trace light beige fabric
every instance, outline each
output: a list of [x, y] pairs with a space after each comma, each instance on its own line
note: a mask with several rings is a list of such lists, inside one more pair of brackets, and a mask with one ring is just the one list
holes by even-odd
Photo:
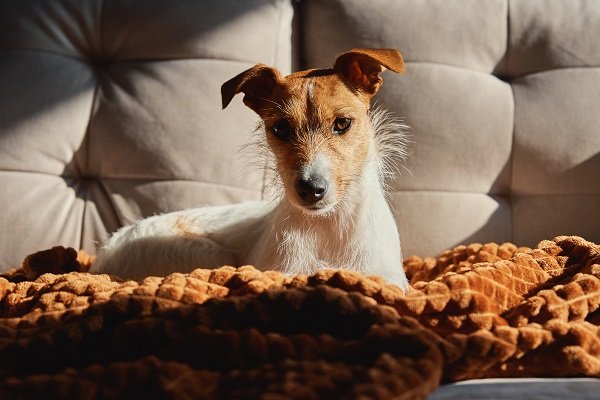
[[262, 198], [264, 174], [260, 168], [249, 167], [248, 155], [238, 149], [250, 140], [257, 117], [237, 99], [222, 112], [219, 85], [256, 62], [272, 64], [289, 73], [292, 67], [330, 67], [337, 53], [356, 47], [392, 47], [400, 49], [408, 65], [404, 77], [384, 72], [385, 84], [376, 101], [412, 126], [411, 154], [405, 165], [409, 171], [392, 182], [391, 202], [398, 220], [404, 254], [433, 255], [443, 249], [465, 242], [510, 240], [527, 245], [558, 234], [578, 234], [600, 242], [600, 42], [600, 2], [593, 0], [398, 0], [394, 1], [332, 0], [220, 0], [188, 1], [4, 0], [0, 6], [0, 270], [19, 264], [25, 254], [60, 243], [94, 252], [96, 244], [120, 226], [147, 215], [178, 209]]
[[507, 16], [507, 0], [466, 0], [458, 1], [436, 0], [365, 1], [357, 0], [314, 0], [305, 2], [305, 33], [306, 59], [309, 65], [329, 66], [331, 55], [351, 47], [380, 47], [385, 46], [397, 48], [407, 57], [408, 61], [450, 65], [488, 73], [492, 71], [505, 53], [507, 40], [506, 22]]
[[516, 77], [532, 73], [562, 68], [584, 67], [600, 67], [600, 41], [596, 40], [600, 29], [599, 5], [597, 0], [512, 0], [507, 2], [510, 6], [509, 43], [505, 63], [502, 67], [503, 72], [509, 76]]
[[517, 194], [538, 195], [551, 194], [600, 193], [600, 68], [566, 68], [535, 73], [512, 81], [516, 105], [515, 126], [513, 189]]

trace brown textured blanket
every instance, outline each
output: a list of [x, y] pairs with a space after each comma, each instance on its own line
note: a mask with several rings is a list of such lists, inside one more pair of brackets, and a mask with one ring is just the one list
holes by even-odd
[[22, 269], [0, 276], [0, 398], [122, 398], [267, 399], [424, 398], [442, 382], [491, 377], [541, 377], [600, 376], [600, 246], [576, 237], [560, 237], [540, 243], [536, 249], [518, 248], [513, 244], [460, 246], [432, 259], [409, 258], [404, 264], [413, 288], [407, 295], [378, 278], [345, 271], [323, 271], [313, 276], [285, 277], [275, 272], [261, 272], [251, 267], [197, 270], [189, 274], [173, 274], [164, 278], [150, 277], [140, 283], [81, 272], [87, 263], [72, 249], [56, 248], [27, 257]]

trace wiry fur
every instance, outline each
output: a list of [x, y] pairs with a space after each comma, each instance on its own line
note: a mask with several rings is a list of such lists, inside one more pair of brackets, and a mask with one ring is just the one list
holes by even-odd
[[408, 146], [410, 142], [410, 138], [407, 132], [410, 128], [403, 120], [396, 117], [380, 106], [375, 106], [369, 112], [369, 117], [373, 128], [375, 132], [376, 146], [380, 168], [380, 175], [383, 180], [393, 179], [401, 174], [401, 168], [407, 169], [401, 164], [408, 156]]
[[[92, 271], [139, 279], [149, 275], [162, 275], [175, 271], [185, 272], [200, 267], [215, 267], [226, 264], [235, 265], [253, 264], [259, 268], [278, 270], [288, 274], [311, 274], [322, 268], [344, 268], [382, 276], [406, 290], [409, 286], [403, 270], [399, 238], [393, 216], [386, 199], [385, 180], [397, 174], [399, 162], [406, 156], [407, 137], [404, 124], [379, 107], [367, 112], [370, 98], [381, 82], [368, 94], [352, 93], [347, 85], [329, 71], [324, 71], [322, 81], [315, 82], [310, 71], [291, 76], [290, 85], [279, 98], [251, 97], [244, 102], [260, 114], [263, 121], [256, 130], [253, 143], [243, 152], [247, 155], [251, 149], [259, 156], [253, 161], [272, 177], [273, 200], [218, 207], [190, 209], [147, 218], [116, 232], [101, 250]], [[325, 197], [317, 202], [320, 206], [314, 209], [298, 196], [294, 184], [306, 169], [316, 170], [328, 180], [330, 188]], [[283, 117], [294, 123], [295, 136], [286, 142], [269, 135], [269, 126]], [[339, 115], [344, 113], [355, 117], [351, 133], [339, 137], [330, 132], [331, 115]], [[243, 74], [252, 73], [249, 79], [242, 75], [233, 79], [246, 84], [251, 79], [281, 79], [276, 71], [272, 72], [265, 66], [259, 65]], [[373, 84], [373, 79], [358, 78], [360, 84]], [[338, 96], [328, 109], [325, 105], [331, 96]], [[264, 86], [254, 85], [251, 90], [263, 92]]]

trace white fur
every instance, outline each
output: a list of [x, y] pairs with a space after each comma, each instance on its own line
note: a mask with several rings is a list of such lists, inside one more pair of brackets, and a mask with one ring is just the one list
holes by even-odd
[[[165, 275], [173, 271], [187, 272], [200, 267], [211, 268], [223, 265], [240, 265], [251, 264], [263, 270], [277, 270], [287, 274], [311, 274], [322, 268], [343, 268], [381, 276], [405, 290], [409, 287], [403, 268], [399, 237], [394, 218], [387, 202], [384, 187], [384, 177], [391, 172], [390, 154], [394, 153], [396, 157], [404, 155], [406, 138], [402, 131], [403, 125], [389, 118], [379, 109], [369, 115], [376, 134], [369, 135], [372, 139], [368, 158], [360, 176], [346, 194], [331, 210], [321, 215], [313, 215], [290, 203], [284, 192], [280, 201], [245, 203], [227, 206], [190, 209], [147, 218], [119, 230], [106, 242], [92, 268], [92, 272], [113, 274], [124, 278], [141, 279], [149, 275]], [[327, 167], [327, 160], [319, 159], [316, 167], [320, 169]]]

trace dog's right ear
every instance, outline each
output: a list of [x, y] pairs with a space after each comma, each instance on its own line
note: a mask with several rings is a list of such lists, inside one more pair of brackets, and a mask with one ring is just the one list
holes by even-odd
[[241, 73], [225, 83], [221, 86], [222, 102], [223, 108], [226, 108], [236, 94], [242, 92], [245, 94], [243, 100], [246, 105], [260, 115], [260, 110], [265, 108], [271, 97], [275, 87], [280, 84], [282, 77], [281, 73], [277, 70], [264, 64], [258, 64], [253, 67]]
[[403, 73], [405, 69], [404, 62], [399, 51], [392, 49], [353, 49], [341, 55], [337, 58], [333, 69], [354, 89], [370, 97], [378, 91], [382, 84], [383, 80], [379, 75], [385, 68], [397, 73]]

